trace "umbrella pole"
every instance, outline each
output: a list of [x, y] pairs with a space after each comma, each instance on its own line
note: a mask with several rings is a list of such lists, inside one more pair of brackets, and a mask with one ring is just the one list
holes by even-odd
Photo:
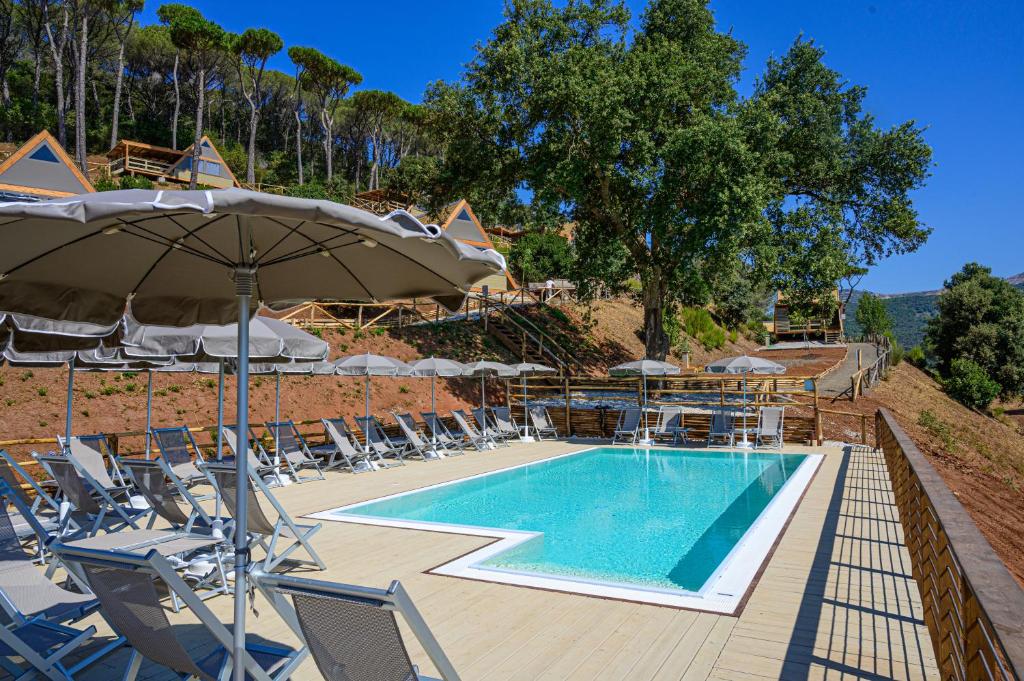
[[242, 662], [245, 654], [246, 632], [245, 625], [247, 586], [246, 582], [249, 553], [247, 527], [248, 477], [248, 458], [246, 454], [248, 439], [248, 396], [249, 352], [249, 309], [254, 273], [252, 269], [239, 267], [236, 271], [236, 291], [238, 307], [237, 341], [238, 355], [237, 380], [237, 430], [238, 452], [235, 458], [237, 479], [236, 484], [235, 555], [233, 642], [232, 658], [233, 662], [232, 674], [234, 681], [245, 681], [246, 672]]
[[365, 403], [364, 408], [364, 415], [367, 420], [370, 415], [370, 375], [368, 372], [365, 377], [364, 396]]
[[522, 439], [523, 440], [528, 442], [532, 441], [529, 432], [529, 422], [528, 401], [526, 377], [524, 373], [522, 377], [523, 383], [523, 397], [524, 415], [523, 415], [525, 434]]
[[73, 398], [74, 371], [75, 359], [73, 355], [68, 364], [69, 370], [66, 405], [66, 422], [65, 449], [69, 448], [70, 440], [72, 436], [72, 420]]
[[484, 409], [486, 400], [485, 395], [485, 375], [481, 374], [481, 408]]
[[153, 372], [151, 368], [148, 371], [147, 398], [146, 427], [145, 444], [145, 458], [150, 460], [151, 444], [152, 406], [153, 388]]
[[[436, 416], [436, 375], [431, 375], [431, 393], [432, 403], [431, 410]], [[430, 428], [431, 435], [430, 439], [432, 444], [436, 442], [436, 437], [434, 433], [434, 429]]]
[[278, 370], [276, 373], [275, 398], [275, 431], [274, 435], [275, 439], [275, 458], [274, 463], [275, 467], [280, 466], [280, 450], [279, 433], [280, 413], [281, 372]]
[[[218, 461], [222, 460], [224, 413], [224, 400], [225, 378], [224, 362], [222, 358], [219, 362], [218, 377], [218, 400], [216, 446], [216, 458]], [[220, 498], [217, 494], [217, 502], [218, 506], [217, 513], [219, 517], [219, 510]]]

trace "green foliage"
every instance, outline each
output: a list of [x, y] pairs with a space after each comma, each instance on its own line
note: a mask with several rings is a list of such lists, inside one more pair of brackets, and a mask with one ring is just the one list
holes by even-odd
[[24, 382], [32, 378], [34, 375], [33, 371], [27, 370], [21, 374], [20, 379], [23, 383]]
[[892, 322], [887, 309], [882, 299], [870, 293], [866, 293], [860, 298], [855, 314], [857, 322], [864, 336], [876, 336], [892, 332]]
[[118, 394], [122, 391], [119, 387], [112, 385], [103, 385], [100, 389], [100, 394], [107, 396]]
[[167, 390], [171, 392], [176, 394], [181, 392], [182, 388], [180, 385], [174, 384], [169, 386], [168, 386]]
[[945, 422], [929, 410], [923, 410], [919, 415], [917, 423], [933, 436], [941, 441], [946, 449], [951, 453], [956, 451], [957, 447], [950, 425]]
[[922, 369], [927, 367], [927, 359], [923, 348], [919, 345], [914, 345], [906, 354], [906, 359], [913, 365]]
[[905, 349], [891, 331], [888, 331], [883, 334], [888, 340], [890, 345], [890, 360], [891, 366], [897, 366], [903, 361], [905, 353]]
[[968, 359], [959, 358], [952, 361], [949, 376], [943, 382], [946, 392], [953, 398], [969, 407], [980, 410], [985, 410], [1000, 393], [1001, 387], [999, 383], [991, 379], [983, 367]]
[[926, 335], [928, 351], [941, 375], [950, 377], [955, 359], [966, 359], [981, 367], [989, 378], [998, 383], [1003, 397], [1024, 395], [1024, 293], [1005, 280], [991, 275], [990, 269], [971, 262], [945, 282], [945, 290], [937, 299], [938, 314], [928, 322]]
[[39, 387], [37, 390], [38, 395], [41, 397], [45, 397], [48, 393], [48, 389], [45, 387]]
[[400, 385], [398, 390], [400, 394], [408, 394], [410, 389], [406, 386], [402, 385], [401, 387]]
[[347, 182], [336, 176], [330, 183], [323, 184], [318, 182], [295, 185], [287, 188], [285, 193], [289, 196], [332, 201], [340, 203], [350, 203], [354, 193], [353, 187]]
[[508, 261], [513, 273], [524, 283], [545, 281], [550, 278], [564, 278], [570, 275], [572, 264], [572, 250], [568, 240], [559, 234], [551, 232], [529, 232], [513, 244]]
[[681, 309], [682, 323], [687, 335], [696, 340], [708, 351], [718, 349], [724, 346], [726, 341], [726, 332], [715, 323], [711, 315], [706, 309], [688, 307]]
[[136, 383], [130, 381], [125, 383], [124, 387], [124, 391], [128, 393], [134, 393], [138, 387]]
[[97, 397], [97, 393], [93, 391], [87, 390], [83, 393], [87, 400], [88, 399], [94, 399]]

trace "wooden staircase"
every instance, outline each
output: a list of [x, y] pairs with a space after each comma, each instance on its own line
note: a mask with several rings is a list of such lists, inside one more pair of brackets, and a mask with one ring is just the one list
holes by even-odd
[[573, 375], [581, 373], [582, 365], [573, 354], [561, 346], [552, 338], [527, 318], [509, 305], [488, 300], [485, 324], [488, 333], [523, 361], [551, 366], [556, 369], [563, 375]]

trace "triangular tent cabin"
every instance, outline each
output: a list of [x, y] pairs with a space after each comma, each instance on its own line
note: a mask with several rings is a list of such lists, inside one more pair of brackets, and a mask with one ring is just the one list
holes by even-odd
[[[466, 244], [477, 248], [497, 250], [491, 238], [473, 212], [468, 202], [464, 198], [449, 205], [442, 211], [438, 224], [452, 236]], [[510, 273], [492, 275], [479, 282], [474, 286], [474, 290], [481, 289], [486, 284], [490, 292], [513, 290], [518, 289], [518, 285]]]
[[[160, 184], [169, 183], [184, 185], [190, 181], [193, 145], [182, 151], [129, 140], [122, 140], [107, 153], [111, 176], [126, 174], [147, 177]], [[239, 182], [210, 139], [204, 135], [200, 143], [201, 154], [199, 162], [198, 184], [217, 188], [240, 187]]]
[[44, 130], [33, 137], [0, 164], [0, 201], [36, 201], [95, 192], [94, 188], [53, 136]]

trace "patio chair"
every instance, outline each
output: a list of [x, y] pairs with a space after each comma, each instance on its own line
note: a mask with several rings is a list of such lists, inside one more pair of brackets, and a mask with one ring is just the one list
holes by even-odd
[[402, 463], [407, 447], [404, 441], [400, 444], [393, 442], [384, 432], [382, 426], [375, 416], [368, 417], [356, 417], [355, 420], [365, 439], [367, 449], [375, 454], [380, 458], [393, 458], [397, 461]]
[[684, 414], [683, 407], [677, 406], [660, 406], [657, 423], [653, 435], [656, 438], [666, 438], [671, 436], [673, 444], [678, 444], [681, 436], [684, 441], [688, 441], [690, 428], [685, 426]]
[[[121, 472], [117, 466], [115, 457], [105, 435], [98, 434], [86, 436], [75, 436], [68, 439], [58, 436], [58, 441], [63, 451], [75, 464], [76, 468], [85, 473], [110, 494], [115, 497], [126, 496], [129, 488]], [[111, 463], [109, 470], [105, 462], [105, 458], [109, 458]]]
[[[132, 650], [127, 666], [121, 677], [125, 681], [135, 681], [144, 658], [170, 669], [184, 679], [223, 680], [230, 678], [232, 665], [238, 663], [244, 665], [247, 677], [256, 681], [275, 681], [289, 678], [309, 653], [304, 649], [297, 650], [284, 646], [247, 643], [242, 659], [237, 661], [231, 656], [232, 633], [193, 591], [164, 557], [153, 551], [144, 556], [124, 552], [90, 549], [59, 544], [53, 547], [67, 562], [78, 565], [101, 604], [100, 612], [115, 632], [123, 636]], [[198, 622], [207, 641], [196, 641], [197, 636], [191, 635], [187, 646], [177, 634], [184, 630], [181, 625], [171, 626], [160, 600], [155, 581], [160, 581], [185, 604]], [[211, 650], [198, 659], [191, 655], [189, 649]]]
[[627, 408], [620, 411], [619, 418], [613, 434], [613, 444], [622, 441], [628, 440], [631, 444], [635, 444], [639, 440], [642, 417], [642, 410], [638, 408]]
[[[297, 483], [313, 480], [321, 480], [325, 479], [318, 460], [313, 456], [304, 439], [298, 431], [292, 420], [277, 422], [266, 422], [265, 427], [274, 439], [276, 448], [280, 455], [280, 459], [287, 467], [291, 475]], [[300, 474], [300, 470], [312, 470], [312, 474], [304, 476]]]
[[400, 428], [405, 438], [409, 443], [411, 450], [420, 456], [423, 460], [438, 460], [443, 458], [443, 454], [421, 433], [411, 413], [405, 413], [391, 412]]
[[755, 442], [756, 446], [773, 446], [781, 449], [784, 443], [784, 407], [763, 407], [759, 410], [758, 423], [755, 431], [756, 437]]
[[381, 679], [409, 681], [427, 681], [410, 659], [407, 645], [398, 624], [398, 613], [442, 677], [442, 681], [460, 681], [457, 672], [400, 582], [394, 580], [387, 590], [258, 572], [253, 575], [256, 585], [295, 634], [304, 641], [323, 678], [329, 681], [347, 681], [357, 679]]
[[[334, 445], [334, 450], [324, 467], [328, 470], [345, 465], [353, 473], [358, 473], [376, 470], [377, 467], [370, 454], [357, 449], [353, 442], [350, 429], [343, 418], [324, 418], [320, 420], [323, 423], [328, 440]], [[383, 465], [388, 465], [381, 460]]]
[[[257, 447], [260, 453], [259, 457], [248, 442], [246, 452], [249, 470], [256, 472], [260, 476], [275, 474], [278, 469], [270, 461], [266, 459], [262, 447]], [[238, 444], [237, 431], [235, 426], [224, 426], [222, 430], [223, 440], [235, 457], [238, 455]], [[205, 469], [200, 465], [201, 471]]]
[[733, 414], [721, 409], [717, 409], [711, 412], [707, 446], [719, 445], [732, 447], [735, 443], [735, 439], [734, 418]]
[[440, 444], [446, 451], [447, 455], [455, 455], [464, 454], [465, 443], [456, 438], [447, 427], [436, 412], [421, 412], [421, 416], [431, 433], [431, 439], [436, 444]]
[[[192, 434], [187, 427], [183, 426], [164, 428], [156, 428], [151, 430], [152, 437], [156, 444], [161, 457], [168, 465], [171, 475], [189, 487], [201, 483], [212, 484], [208, 477], [199, 470], [196, 464], [205, 460]], [[202, 498], [213, 498], [209, 495]]]
[[489, 448], [494, 445], [494, 441], [485, 434], [478, 431], [470, 422], [468, 415], [463, 410], [453, 410], [451, 413], [460, 431], [452, 433], [455, 437], [460, 438], [466, 443], [473, 446], [478, 450]]
[[[69, 516], [82, 528], [86, 536], [94, 536], [101, 528], [111, 533], [127, 527], [139, 529], [138, 523], [153, 511], [148, 508], [140, 509], [125, 505], [115, 499], [112, 493], [93, 478], [89, 472], [79, 467], [71, 457], [54, 454], [43, 455], [33, 452], [33, 456], [56, 481], [63, 495], [74, 507], [74, 515]], [[157, 516], [153, 515], [150, 521], [150, 526]], [[126, 490], [125, 485], [116, 489]], [[65, 531], [62, 525], [61, 534]]]
[[510, 407], [492, 407], [491, 410], [494, 421], [497, 428], [510, 439], [520, 437], [521, 433], [520, 429], [512, 416]]
[[551, 436], [553, 440], [558, 438], [558, 433], [551, 420], [550, 416], [546, 407], [540, 406], [533, 406], [529, 408], [529, 415], [532, 422], [538, 440], [543, 440], [545, 435]]
[[[170, 466], [165, 461], [133, 459], [122, 460], [122, 466], [129, 475], [139, 492], [147, 501], [155, 514], [167, 522], [173, 529], [188, 532], [195, 530], [210, 530], [213, 526], [213, 519], [200, 504], [200, 499], [194, 496], [183, 482], [168, 475]], [[184, 509], [178, 502], [179, 498], [187, 502], [189, 507]], [[166, 482], [171, 479], [171, 486]], [[200, 472], [205, 478], [207, 474]]]
[[[250, 484], [247, 488], [247, 528], [249, 533], [257, 535], [255, 542], [267, 552], [262, 566], [265, 571], [272, 571], [298, 549], [304, 549], [312, 560], [294, 560], [290, 562], [326, 569], [326, 565], [312, 547], [310, 540], [321, 528], [321, 524], [309, 525], [298, 525], [290, 516], [258, 475], [250, 474]], [[206, 463], [201, 466], [213, 475], [229, 513], [237, 520], [238, 515], [235, 501], [237, 486], [237, 473], [234, 464]], [[277, 519], [273, 522], [267, 517], [257, 495], [258, 490], [277, 513]], [[288, 545], [282, 550], [279, 544], [283, 542]]]
[[[12, 493], [18, 498], [28, 514], [47, 532], [58, 532], [60, 525], [60, 505], [6, 450], [0, 449], [0, 480], [8, 485]], [[10, 518], [16, 534], [23, 539], [34, 537], [36, 533], [31, 523], [20, 511], [16, 511]], [[26, 483], [35, 494], [34, 498], [29, 498], [23, 487]], [[38, 547], [41, 558], [45, 553], [45, 547], [41, 542]], [[76, 531], [81, 528], [75, 526], [71, 529]]]
[[502, 444], [507, 447], [510, 446], [508, 442], [509, 436], [498, 428], [490, 417], [486, 408], [482, 407], [470, 410], [481, 432], [493, 442]]

